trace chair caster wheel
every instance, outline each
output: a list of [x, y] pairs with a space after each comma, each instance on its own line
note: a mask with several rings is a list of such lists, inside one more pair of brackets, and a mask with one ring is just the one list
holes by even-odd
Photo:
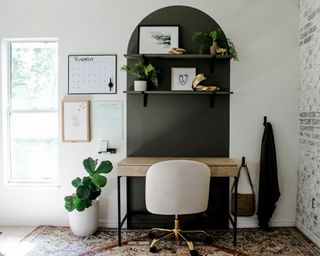
[[150, 232], [148, 232], [148, 237], [149, 239], [153, 239], [157, 237], [156, 236], [154, 233]]
[[157, 251], [156, 247], [154, 246], [152, 247], [150, 247], [149, 250], [151, 253], [156, 253]]
[[211, 244], [213, 241], [212, 237], [208, 236], [207, 236], [204, 241], [205, 244]]
[[193, 256], [199, 256], [199, 254], [197, 250], [190, 250], [190, 255]]

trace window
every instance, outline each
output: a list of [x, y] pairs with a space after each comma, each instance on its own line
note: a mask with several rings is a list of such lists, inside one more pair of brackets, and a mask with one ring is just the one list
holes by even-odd
[[5, 133], [5, 137], [7, 141], [5, 151], [6, 170], [8, 168], [8, 182], [13, 183], [39, 182], [54, 183], [58, 182], [58, 94], [57, 83], [58, 43], [55, 41], [24, 41], [10, 40], [7, 42], [8, 56], [8, 63], [7, 68], [8, 76], [6, 92], [7, 98], [3, 100], [6, 102]]

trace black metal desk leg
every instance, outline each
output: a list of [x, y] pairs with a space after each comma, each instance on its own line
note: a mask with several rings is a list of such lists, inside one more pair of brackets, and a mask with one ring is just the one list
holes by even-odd
[[117, 189], [118, 205], [118, 246], [121, 246], [121, 184], [120, 182], [121, 176], [118, 176], [117, 179]]
[[235, 177], [235, 192], [234, 209], [234, 223], [233, 228], [234, 226], [233, 234], [234, 242], [234, 246], [236, 246], [237, 242], [237, 202], [238, 196], [237, 198], [238, 192], [238, 177]]

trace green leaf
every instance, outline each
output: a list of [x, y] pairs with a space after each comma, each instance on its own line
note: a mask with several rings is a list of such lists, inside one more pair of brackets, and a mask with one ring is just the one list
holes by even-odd
[[72, 181], [71, 184], [76, 188], [80, 186], [81, 184], [81, 179], [78, 177]]
[[95, 172], [96, 173], [108, 173], [112, 171], [113, 167], [112, 163], [109, 161], [102, 161], [99, 166]]
[[90, 194], [90, 189], [86, 186], [82, 185], [78, 187], [76, 191], [77, 198], [78, 196], [81, 199], [85, 199], [89, 198]]
[[73, 201], [73, 196], [67, 196], [64, 198], [65, 202], [65, 209], [70, 212], [74, 210], [75, 208]]
[[92, 178], [92, 182], [99, 188], [101, 188], [105, 186], [107, 182], [107, 178], [99, 174], [94, 174]]
[[81, 198], [75, 197], [73, 201], [73, 203], [75, 207], [75, 209], [76, 209], [81, 212], [82, 211], [87, 207], [87, 202], [84, 200], [79, 199]]
[[89, 174], [91, 176], [92, 176], [96, 167], [97, 163], [98, 160], [96, 160], [98, 159], [94, 160], [90, 157], [88, 158], [83, 161], [83, 165], [85, 169]]
[[85, 176], [84, 178], [83, 176], [82, 183], [83, 185], [88, 186], [91, 182], [91, 177], [87, 176]]
[[97, 190], [97, 191], [92, 192], [89, 199], [91, 200], [95, 200], [97, 197], [101, 195], [101, 190]]

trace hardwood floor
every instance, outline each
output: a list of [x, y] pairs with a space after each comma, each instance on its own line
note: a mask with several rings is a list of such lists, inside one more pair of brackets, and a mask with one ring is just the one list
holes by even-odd
[[[7, 256], [21, 256], [25, 254], [25, 253], [31, 245], [30, 245], [26, 243], [24, 244], [19, 242], [35, 228], [36, 227], [0, 227], [0, 232], [2, 232], [0, 235], [0, 256], [4, 255]], [[18, 245], [16, 244], [20, 243], [18, 247]]]

